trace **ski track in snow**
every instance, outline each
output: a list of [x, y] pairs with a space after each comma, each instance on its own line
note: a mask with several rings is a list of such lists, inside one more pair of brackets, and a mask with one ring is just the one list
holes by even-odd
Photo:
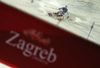
[[[75, 14], [75, 12], [71, 11], [70, 14], [70, 18], [62, 21], [58, 24], [60, 25], [57, 25], [58, 21], [52, 18], [46, 16], [47, 12], [56, 12], [58, 11], [57, 8], [62, 5], [58, 4], [53, 4], [50, 2], [38, 0], [33, 3], [30, 2], [32, 1], [26, 0], [2, 0], [2, 2], [6, 2], [4, 3], [9, 4], [17, 8], [18, 9], [19, 9], [29, 14], [39, 18], [46, 21], [51, 24], [60, 28], [62, 28], [77, 35], [78, 35], [83, 38], [87, 39], [89, 32], [91, 28], [91, 26], [93, 23], [93, 21], [91, 21], [91, 17], [90, 16], [90, 20], [88, 16], [87, 18], [81, 15]], [[98, 21], [97, 24], [96, 22], [89, 38], [89, 40], [94, 42], [95, 43], [100, 45], [100, 29], [99, 31], [100, 27], [100, 23]], [[67, 17], [66, 14], [65, 16]]]

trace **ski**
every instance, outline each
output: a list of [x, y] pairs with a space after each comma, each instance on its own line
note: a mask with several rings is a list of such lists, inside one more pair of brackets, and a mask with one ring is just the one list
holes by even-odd
[[48, 16], [55, 19], [59, 21], [62, 21], [62, 17], [61, 19], [62, 15], [58, 15], [55, 13], [48, 13]]

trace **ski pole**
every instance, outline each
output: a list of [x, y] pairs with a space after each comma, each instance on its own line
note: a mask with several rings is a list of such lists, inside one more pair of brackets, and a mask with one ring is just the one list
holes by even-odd
[[88, 39], [90, 35], [92, 30], [95, 23], [95, 20], [92, 25], [89, 33], [87, 39]]

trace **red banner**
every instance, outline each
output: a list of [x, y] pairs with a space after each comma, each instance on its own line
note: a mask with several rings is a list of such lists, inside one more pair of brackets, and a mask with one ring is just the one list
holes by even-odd
[[97, 45], [93, 43], [83, 39], [70, 33], [52, 25], [47, 23], [46, 22], [29, 15], [14, 8], [8, 6], [2, 3], [0, 3], [0, 59], [1, 59], [18, 67], [23, 68], [100, 68], [100, 47]]

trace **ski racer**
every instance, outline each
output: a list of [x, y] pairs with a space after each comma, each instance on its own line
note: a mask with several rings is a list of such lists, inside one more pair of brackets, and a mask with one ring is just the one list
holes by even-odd
[[64, 18], [64, 14], [67, 13], [68, 14], [67, 18], [69, 18], [69, 13], [67, 7], [67, 6], [63, 7], [58, 9], [61, 10], [57, 12], [57, 15], [62, 15], [63, 16], [62, 21]]

